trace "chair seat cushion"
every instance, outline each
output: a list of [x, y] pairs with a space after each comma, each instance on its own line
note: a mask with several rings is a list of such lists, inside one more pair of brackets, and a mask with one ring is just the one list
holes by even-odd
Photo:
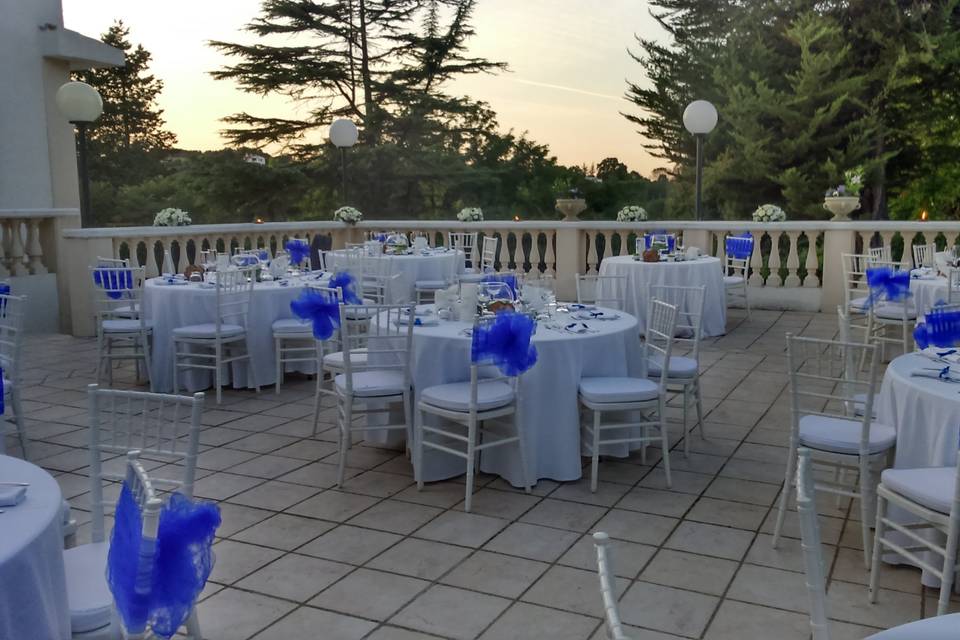
[[76, 546], [63, 552], [66, 578], [68, 606], [70, 610], [71, 630], [75, 633], [95, 630], [110, 624], [113, 601], [112, 595], [108, 587], [105, 575], [109, 545], [107, 542]]
[[881, 475], [881, 481], [884, 486], [926, 507], [942, 513], [949, 514], [952, 505], [956, 475], [956, 466], [944, 467], [908, 469], [885, 469]]
[[[329, 367], [343, 369], [344, 367], [344, 355], [342, 351], [325, 354], [323, 358], [324, 365]], [[366, 349], [356, 349], [351, 352], [351, 365], [366, 366], [368, 359], [368, 353]]]
[[849, 310], [855, 311], [862, 312], [866, 310], [867, 306], [868, 297], [864, 296], [865, 297], [859, 297], [851, 300], [849, 304]]
[[741, 276], [735, 276], [731, 275], [729, 276], [724, 276], [723, 280], [725, 285], [725, 286], [729, 286], [740, 285], [744, 283], [744, 278]]
[[[858, 417], [863, 417], [864, 413], [867, 396], [867, 393], [860, 393], [853, 396], [854, 415]], [[874, 402], [872, 414], [875, 419], [876, 416], [876, 402]]]
[[[108, 333], [126, 333], [139, 332], [141, 328], [141, 324], [139, 319], [112, 319], [108, 320], [103, 320], [101, 324], [103, 332]], [[152, 324], [148, 321], [144, 323], [144, 329], [148, 331], [152, 328]]]
[[[669, 362], [668, 377], [675, 378], [691, 378], [695, 377], [698, 371], [698, 365], [696, 359], [680, 356], [671, 356]], [[648, 375], [652, 377], [659, 377], [661, 374], [661, 369], [662, 359], [651, 358], [648, 364]]]
[[140, 305], [135, 303], [135, 304], [121, 306], [111, 309], [110, 313], [116, 316], [127, 317], [136, 316], [139, 312]]
[[296, 318], [290, 318], [286, 319], [280, 319], [273, 322], [272, 329], [274, 335], [300, 335], [308, 337], [312, 337], [312, 323]]
[[[845, 454], [858, 454], [862, 421], [819, 415], [805, 415], [799, 420], [800, 444], [816, 449]], [[896, 430], [892, 427], [874, 422], [870, 427], [868, 450], [870, 454], [884, 451], [894, 446], [896, 439]]]
[[[363, 320], [369, 318], [378, 312], [374, 309], [365, 309], [360, 306], [355, 306], [347, 305], [345, 309], [345, 318], [353, 320]], [[362, 303], [364, 305], [375, 305], [375, 300], [368, 298], [363, 298]]]
[[[406, 391], [407, 387], [402, 373], [394, 370], [373, 370], [369, 371], [354, 372], [352, 376], [353, 390], [353, 395], [359, 397], [374, 397], [398, 395]], [[336, 376], [334, 381], [338, 391], [346, 393], [346, 374], [341, 374]]]
[[[904, 305], [900, 303], [891, 303], [887, 302], [875, 306], [873, 310], [876, 317], [884, 319], [899, 320], [904, 319]], [[916, 319], [917, 315], [914, 305], [908, 303], [905, 311], [907, 319]]]
[[[175, 328], [173, 332], [174, 337], [191, 338], [207, 338], [212, 339], [216, 337], [216, 323], [205, 323], [203, 324], [191, 325]], [[242, 326], [233, 324], [221, 324], [221, 336], [226, 337], [231, 337], [243, 334], [245, 330]]]
[[448, 285], [444, 280], [417, 280], [415, 283], [415, 288], [425, 290], [434, 290], [445, 289]]
[[580, 395], [586, 400], [598, 403], [618, 403], [641, 402], [657, 399], [659, 391], [659, 386], [649, 379], [624, 377], [595, 377], [581, 379], [579, 386]]
[[[470, 382], [461, 382], [434, 386], [424, 389], [421, 394], [421, 400], [429, 404], [446, 409], [465, 412], [469, 410], [471, 387]], [[513, 401], [514, 395], [512, 386], [502, 381], [479, 381], [477, 388], [477, 396], [478, 410], [483, 411], [491, 410], [508, 405]]]

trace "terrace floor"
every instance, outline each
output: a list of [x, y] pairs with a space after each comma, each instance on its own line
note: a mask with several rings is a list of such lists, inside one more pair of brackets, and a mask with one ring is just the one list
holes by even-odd
[[[660, 465], [644, 466], [637, 458], [602, 462], [600, 489], [591, 495], [587, 482], [538, 482], [532, 496], [516, 491], [495, 477], [481, 476], [472, 514], [462, 512], [463, 480], [431, 484], [418, 493], [404, 453], [357, 445], [350, 455], [349, 479], [341, 490], [334, 489], [336, 451], [332, 408], [323, 413], [325, 431], [311, 439], [312, 382], [304, 378], [289, 381], [278, 396], [272, 390], [226, 392], [220, 408], [209, 402], [204, 418], [195, 495], [219, 502], [223, 518], [216, 547], [217, 563], [198, 610], [205, 637], [215, 640], [343, 639], [408, 640], [423, 638], [588, 640], [606, 638], [590, 533], [601, 529], [615, 538], [614, 559], [620, 580], [622, 614], [636, 640], [779, 638], [810, 638], [796, 514], [792, 512], [780, 550], [771, 549], [770, 538], [785, 461], [789, 412], [784, 352], [785, 331], [820, 337], [834, 337], [837, 321], [832, 315], [754, 311], [751, 321], [731, 309], [728, 336], [710, 340], [701, 351], [708, 441], [695, 436], [689, 460], [678, 447], [673, 451], [674, 488], [666, 491]], [[35, 461], [55, 475], [81, 524], [79, 542], [89, 539], [85, 386], [94, 380], [95, 341], [56, 335], [27, 338], [25, 408]], [[821, 525], [829, 571], [829, 597], [835, 638], [855, 638], [935, 612], [936, 592], [921, 592], [918, 569], [887, 567], [878, 605], [868, 605], [857, 508], [821, 499]], [[7, 452], [19, 451], [10, 437]]]

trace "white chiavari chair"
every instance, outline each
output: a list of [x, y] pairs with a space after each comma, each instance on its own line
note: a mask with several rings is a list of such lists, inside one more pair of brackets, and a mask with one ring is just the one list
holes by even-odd
[[478, 236], [478, 232], [448, 232], [448, 247], [464, 253], [465, 265], [464, 273], [474, 273], [476, 270], [476, 252]]
[[453, 285], [457, 282], [458, 275], [457, 271], [458, 264], [458, 260], [445, 260], [444, 267], [440, 279], [432, 280], [417, 280], [415, 283], [415, 290], [416, 302], [418, 305], [427, 302], [435, 302], [437, 291], [443, 290]]
[[106, 370], [108, 383], [112, 385], [114, 361], [133, 360], [139, 377], [141, 362], [152, 387], [151, 372], [151, 349], [152, 325], [141, 313], [145, 273], [143, 268], [118, 267], [99, 267], [90, 268], [93, 284], [97, 316], [97, 335], [98, 357], [97, 382], [101, 382]]
[[616, 580], [610, 548], [611, 544], [608, 534], [604, 532], [597, 532], [592, 535], [597, 556], [598, 575], [600, 584], [600, 591], [605, 614], [605, 621], [607, 632], [607, 637], [611, 640], [630, 640], [623, 630], [623, 624], [620, 617], [618, 599], [615, 586]]
[[[703, 412], [700, 379], [699, 353], [702, 334], [702, 323], [705, 294], [705, 287], [681, 287], [656, 285], [649, 288], [648, 300], [660, 300], [677, 308], [676, 330], [674, 337], [674, 352], [679, 347], [686, 355], [672, 355], [669, 362], [666, 384], [668, 391], [680, 390], [681, 394], [682, 410], [682, 430], [684, 437], [684, 455], [689, 458], [689, 444], [691, 431], [698, 426], [703, 437]], [[654, 361], [648, 371], [649, 376], [656, 378], [661, 375], [662, 362]], [[698, 420], [692, 426], [688, 426], [688, 409], [692, 404], [696, 411]]]
[[[591, 491], [597, 491], [600, 449], [606, 445], [641, 443], [644, 460], [647, 445], [652, 442], [660, 442], [667, 486], [672, 487], [670, 468], [668, 433], [666, 418], [666, 385], [668, 377], [668, 368], [661, 368], [659, 379], [620, 377], [583, 377], [579, 386], [579, 401], [584, 408], [592, 412], [592, 420], [582, 420], [581, 441], [591, 457]], [[643, 356], [646, 371], [654, 363], [670, 362], [676, 328], [677, 308], [662, 301], [652, 300], [648, 305], [647, 330]], [[605, 412], [635, 412], [639, 412], [639, 419], [604, 423], [601, 416]], [[611, 436], [605, 439], [601, 434], [612, 431]]]
[[[4, 400], [8, 399], [14, 429], [13, 433], [18, 436], [23, 458], [29, 460], [27, 431], [21, 401], [21, 382], [20, 369], [25, 305], [27, 298], [23, 296], [15, 296], [7, 294], [0, 294], [0, 374], [2, 378]], [[5, 454], [5, 438], [8, 432], [6, 419], [0, 418], [0, 454]]]
[[[225, 366], [238, 362], [250, 362], [246, 325], [254, 284], [254, 269], [237, 269], [217, 272], [216, 285], [216, 315], [213, 322], [176, 328], [173, 332], [174, 357], [173, 388], [175, 393], [179, 391], [179, 375], [182, 370], [199, 369], [213, 372], [217, 403], [221, 402]], [[253, 367], [249, 367], [249, 373], [253, 378], [255, 388], [259, 393], [259, 385], [256, 380], [257, 373]]]
[[868, 249], [868, 254], [870, 257], [872, 262], [879, 262], [888, 263], [892, 262], [892, 251], [890, 245], [884, 245], [879, 247], [872, 247]]
[[[96, 385], [88, 385], [90, 431], [91, 542], [68, 549], [63, 552], [72, 629], [75, 639], [100, 638], [99, 630], [110, 626], [113, 601], [105, 576], [109, 546], [106, 534], [106, 507], [103, 490], [105, 480], [122, 481], [126, 478], [126, 453], [137, 450], [140, 457], [158, 468], [153, 471], [152, 487], [171, 492], [177, 491], [190, 498], [193, 494], [204, 394], [198, 393], [190, 397], [142, 392], [101, 389]], [[191, 637], [197, 640], [202, 638], [195, 611], [186, 623]]]
[[495, 236], [484, 236], [482, 244], [481, 265], [481, 272], [493, 272], [497, 269], [495, 265], [499, 246], [499, 238]]
[[[748, 286], [749, 264], [754, 245], [752, 237], [728, 236], [725, 240], [724, 270], [723, 279], [728, 302], [731, 296], [735, 299], [741, 299], [747, 314], [747, 318], [750, 319], [750, 310], [748, 292]], [[738, 250], [743, 248], [743, 252]]]
[[[903, 354], [910, 353], [913, 334], [917, 317], [917, 308], [910, 297], [902, 300], [888, 300], [884, 292], [877, 292], [874, 303], [868, 309], [867, 335], [869, 340], [881, 345], [881, 360], [885, 360], [886, 344], [900, 345]], [[869, 268], [887, 268], [898, 271], [904, 268], [902, 263], [875, 261], [871, 262]]]
[[611, 308], [624, 311], [627, 285], [627, 276], [597, 275], [585, 275], [577, 273], [575, 276], [577, 299], [578, 304], [593, 304], [598, 306]]
[[950, 268], [947, 272], [947, 277], [948, 291], [947, 302], [950, 304], [960, 303], [960, 268]]
[[850, 328], [863, 332], [862, 341], [866, 342], [869, 334], [869, 314], [868, 301], [870, 294], [865, 271], [871, 266], [871, 256], [864, 254], [842, 254], [842, 270], [844, 289], [844, 306], [850, 315]]
[[[796, 476], [797, 450], [802, 447], [810, 449], [814, 464], [833, 471], [833, 480], [824, 480], [818, 483], [818, 489], [837, 495], [860, 500], [861, 523], [871, 523], [876, 501], [875, 478], [878, 471], [889, 465], [896, 440], [896, 432], [893, 427], [878, 423], [872, 419], [878, 368], [878, 351], [875, 345], [799, 337], [787, 333], [787, 359], [791, 405], [791, 426], [786, 471], [772, 543], [776, 548], [785, 521], [787, 505]], [[861, 526], [865, 566], [870, 567], [869, 553], [872, 546], [869, 526]], [[862, 416], [851, 415], [850, 408], [855, 406], [862, 401]], [[859, 362], [867, 364], [863, 375], [850, 375], [850, 369], [860, 370]]]
[[912, 252], [914, 268], [918, 268], [927, 267], [932, 268], [934, 265], [934, 256], [936, 252], [936, 245], [931, 243], [929, 244], [918, 244], [912, 245]]

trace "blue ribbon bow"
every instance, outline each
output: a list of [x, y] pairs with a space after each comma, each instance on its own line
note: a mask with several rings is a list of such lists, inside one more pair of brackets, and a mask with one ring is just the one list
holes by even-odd
[[108, 553], [107, 580], [121, 618], [128, 630], [143, 630], [148, 624], [156, 636], [170, 638], [187, 619], [213, 568], [214, 558], [212, 547], [215, 532], [221, 522], [219, 509], [214, 503], [196, 502], [179, 493], [173, 493], [161, 512], [152, 569], [148, 583], [138, 573], [139, 558], [142, 551], [142, 516], [129, 488], [124, 484], [117, 504], [114, 527]]
[[335, 329], [340, 326], [340, 319], [339, 304], [335, 298], [325, 293], [306, 288], [302, 292], [299, 298], [291, 301], [290, 308], [294, 315], [300, 318], [311, 321], [314, 338], [320, 340], [328, 340], [333, 334]]
[[356, 292], [354, 287], [355, 281], [351, 274], [347, 271], [341, 271], [333, 276], [329, 282], [329, 288], [340, 289], [342, 301], [347, 304], [354, 304], [358, 305], [363, 303], [361, 299]]
[[749, 259], [753, 252], [754, 242], [752, 236], [734, 236], [726, 238], [725, 245], [726, 254], [735, 259], [742, 260]]
[[492, 361], [504, 375], [511, 376], [519, 375], [531, 368], [537, 361], [537, 350], [530, 342], [535, 329], [535, 322], [527, 316], [511, 312], [504, 312], [497, 315], [490, 323], [477, 326], [472, 334], [471, 359], [473, 363]]
[[[917, 324], [914, 331], [914, 339], [918, 347], [922, 349], [932, 346], [943, 348], [948, 348], [960, 345], [960, 310], [946, 310], [935, 307], [931, 312], [925, 314], [925, 322]], [[944, 357], [957, 351], [952, 349], [937, 356]]]
[[910, 273], [906, 271], [897, 271], [889, 267], [876, 267], [866, 269], [866, 279], [870, 293], [865, 304], [868, 308], [880, 301], [893, 301], [904, 300], [910, 296]]
[[654, 242], [660, 242], [667, 245], [667, 250], [669, 253], [673, 253], [676, 243], [676, 236], [673, 234], [667, 234], [665, 230], [658, 230], [645, 235], [644, 238], [645, 248], [650, 249]]
[[300, 264], [309, 257], [310, 247], [305, 241], [297, 239], [291, 239], [286, 242], [284, 246], [290, 257], [291, 264]]
[[124, 294], [124, 290], [129, 290], [133, 288], [133, 283], [132, 270], [99, 269], [95, 269], [93, 273], [93, 277], [95, 285], [105, 290], [108, 296], [112, 299], [120, 299]]
[[259, 259], [263, 262], [267, 262], [270, 260], [270, 256], [268, 251], [266, 250], [260, 250], [258, 254]]

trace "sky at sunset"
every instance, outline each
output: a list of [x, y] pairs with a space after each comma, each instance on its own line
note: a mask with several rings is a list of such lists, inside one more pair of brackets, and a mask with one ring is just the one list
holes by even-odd
[[[496, 110], [502, 128], [528, 132], [535, 141], [548, 144], [560, 161], [567, 164], [595, 163], [611, 155], [647, 176], [662, 163], [644, 151], [641, 137], [620, 112], [636, 109], [623, 98], [627, 79], [641, 81], [640, 67], [627, 55], [627, 47], [634, 47], [634, 34], [662, 38], [664, 34], [649, 15], [646, 0], [479, 0], [473, 23], [477, 34], [470, 42], [470, 53], [510, 64], [510, 72], [489, 76], [469, 76], [454, 83], [453, 90], [487, 101]], [[263, 97], [242, 92], [230, 82], [213, 80], [207, 73], [223, 65], [226, 59], [206, 44], [207, 40], [251, 41], [240, 28], [258, 13], [260, 0], [168, 0], [162, 3], [137, 0], [62, 0], [65, 26], [89, 36], [99, 36], [118, 17], [131, 29], [131, 41], [144, 45], [153, 55], [152, 71], [166, 84], [159, 100], [170, 130], [177, 134], [180, 148], [215, 149], [223, 146], [220, 117], [244, 110], [261, 116], [285, 116], [299, 109], [279, 96]]]

